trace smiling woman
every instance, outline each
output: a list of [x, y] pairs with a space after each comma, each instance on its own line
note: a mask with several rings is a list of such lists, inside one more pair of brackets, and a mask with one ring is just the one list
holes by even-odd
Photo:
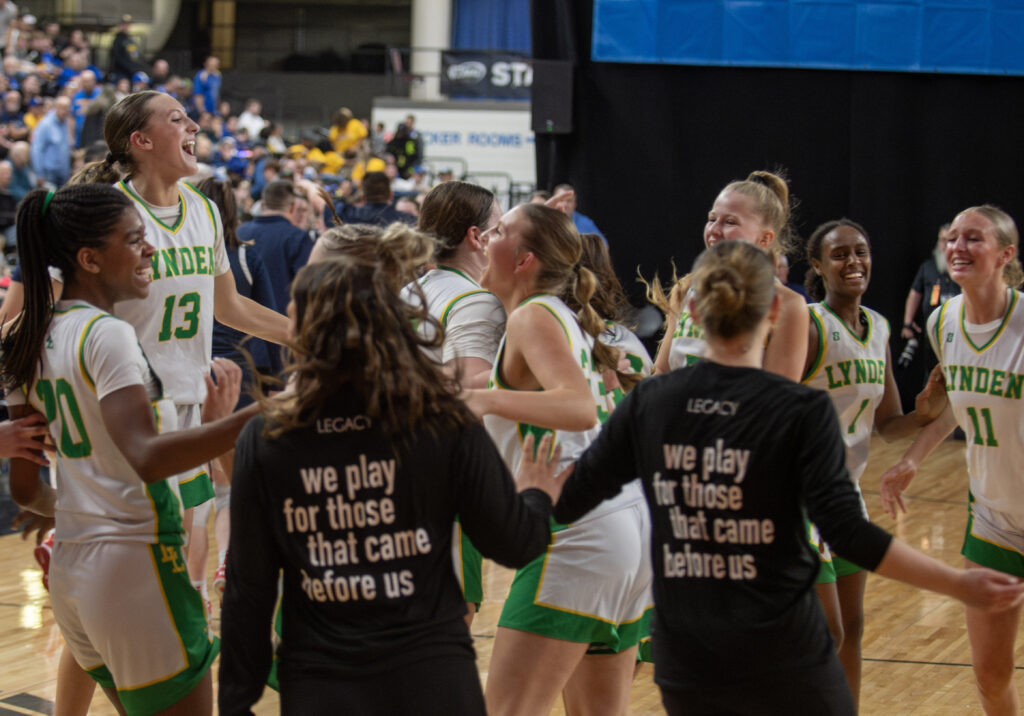
[[[85, 166], [73, 181], [115, 182], [135, 206], [160, 257], [147, 299], [122, 303], [114, 311], [135, 328], [144, 349], [178, 407], [180, 425], [196, 425], [205, 390], [203, 378], [211, 361], [213, 317], [230, 327], [280, 343], [288, 333], [285, 317], [238, 294], [226, 255], [219, 213], [207, 198], [181, 179], [196, 173], [195, 138], [198, 128], [177, 100], [160, 92], [138, 92], [122, 99], [109, 111], [103, 131], [110, 151], [104, 160]], [[214, 495], [205, 469], [180, 476], [186, 508], [204, 504]], [[190, 568], [196, 579], [202, 582], [205, 540], [201, 540]]]
[[[947, 378], [948, 404], [943, 414], [921, 433], [899, 462], [882, 476], [882, 505], [893, 516], [897, 507], [906, 511], [901, 497], [923, 460], [959, 424], [966, 433], [966, 456], [970, 483], [968, 524], [962, 550], [967, 568], [989, 567], [1024, 578], [1024, 542], [1021, 537], [1024, 520], [1023, 484], [1020, 467], [1024, 446], [1024, 424], [1020, 419], [1020, 393], [992, 387], [981, 390], [967, 375], [1011, 376], [1024, 371], [1024, 313], [1018, 288], [1023, 277], [1018, 255], [1019, 236], [1016, 224], [1007, 213], [989, 204], [960, 211], [951, 225], [945, 250], [951, 276], [964, 291], [929, 316], [927, 332]], [[976, 685], [986, 713], [1018, 713], [1020, 703], [1014, 683], [1014, 649], [1021, 608], [995, 615], [968, 607], [967, 621]]]
[[[791, 203], [788, 184], [783, 177], [769, 171], [754, 171], [744, 180], [730, 182], [717, 196], [708, 215], [703, 234], [705, 246], [710, 247], [722, 241], [738, 240], [750, 243], [774, 255], [783, 254], [792, 249], [795, 236], [791, 224]], [[690, 311], [689, 304], [694, 297], [685, 276], [672, 290], [670, 297], [665, 297], [657, 280], [652, 283], [652, 299], [666, 314], [666, 333], [660, 345], [655, 363], [657, 372], [662, 373], [697, 363], [706, 350], [706, 344], [701, 327]], [[779, 284], [777, 288], [782, 303], [779, 318], [770, 336], [764, 360], [765, 369], [798, 381], [803, 359], [803, 337], [806, 331], [807, 317], [804, 300], [799, 294]]]
[[[861, 299], [868, 286], [871, 273], [871, 249], [866, 231], [858, 224], [845, 218], [818, 226], [807, 243], [806, 256], [812, 268], [807, 272], [806, 287], [810, 297], [820, 302], [808, 306], [811, 318], [803, 383], [828, 392], [839, 417], [846, 451], [846, 466], [859, 495], [859, 481], [867, 463], [871, 434], [876, 427], [883, 440], [891, 441], [910, 434], [940, 416], [947, 402], [938, 371], [917, 398], [915, 413], [903, 415], [891, 364], [888, 323], [880, 314], [861, 305]], [[818, 595], [826, 614], [855, 703], [859, 698], [861, 667], [861, 639], [864, 623], [863, 605], [866, 571], [837, 555], [829, 556], [818, 575]], [[862, 512], [868, 514], [861, 497]]]
[[[240, 372], [232, 365], [214, 365], [217, 385], [207, 378], [206, 425], [162, 434], [175, 428], [176, 413], [130, 326], [110, 315], [117, 302], [145, 299], [151, 290], [153, 247], [146, 241], [143, 221], [128, 196], [111, 186], [86, 184], [51, 192], [29, 192], [18, 210], [19, 253], [25, 291], [25, 308], [3, 338], [0, 374], [13, 415], [43, 412], [57, 450], [60, 504], [55, 505], [55, 490], [40, 480], [36, 464], [23, 460], [12, 461], [11, 495], [21, 508], [56, 521], [49, 582], [54, 615], [75, 662], [102, 686], [121, 713], [138, 714], [177, 708], [180, 713], [209, 713], [212, 707], [209, 669], [218, 647], [208, 632], [201, 598], [189, 585], [184, 566], [181, 498], [173, 474], [196, 466], [229, 448], [252, 411], [227, 416], [237, 397]], [[53, 301], [48, 268], [60, 269], [64, 285], [61, 300]]]
[[[160, 259], [147, 297], [120, 302], [113, 311], [135, 329], [139, 342], [176, 407], [179, 427], [197, 426], [201, 423], [200, 406], [206, 393], [205, 380], [211, 361], [214, 318], [237, 330], [279, 343], [288, 335], [287, 318], [238, 294], [225, 249], [220, 214], [207, 198], [183, 180], [198, 171], [193, 149], [198, 128], [178, 101], [164, 93], [149, 91], [130, 94], [111, 107], [104, 124], [104, 135], [109, 151], [104, 160], [85, 165], [71, 182], [115, 184], [133, 204]], [[204, 466], [190, 465], [193, 469], [175, 478], [180, 484], [189, 539], [188, 544], [189, 568], [195, 587], [205, 595], [206, 520], [214, 489]], [[197, 265], [186, 271], [185, 262], [195, 259]], [[197, 270], [202, 256], [207, 257], [205, 269]], [[193, 521], [192, 507], [200, 507]], [[168, 262], [173, 257], [181, 263]]]

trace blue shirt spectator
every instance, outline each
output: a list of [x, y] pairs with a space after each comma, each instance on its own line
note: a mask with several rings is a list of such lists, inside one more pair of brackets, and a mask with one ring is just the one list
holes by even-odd
[[594, 221], [585, 215], [577, 211], [573, 211], [572, 218], [575, 226], [579, 234], [588, 233], [596, 234], [602, 238], [607, 246], [607, 240]]
[[13, 124], [24, 126], [24, 113], [21, 104], [21, 93], [15, 90], [11, 90], [4, 93], [2, 108], [0, 108], [0, 124], [6, 125]]
[[576, 228], [580, 234], [587, 233], [591, 233], [599, 235], [607, 247], [608, 243], [607, 239], [597, 226], [595, 222], [591, 219], [577, 210], [577, 200], [574, 188], [568, 184], [560, 184], [554, 188], [554, 195], [567, 191], [572, 191], [573, 195], [566, 204], [566, 211], [571, 210], [571, 217]]
[[214, 56], [209, 56], [204, 63], [203, 69], [196, 73], [193, 84], [193, 95], [199, 112], [205, 111], [214, 114], [219, 114], [219, 100], [222, 77], [219, 71], [219, 59]]
[[101, 90], [97, 85], [96, 75], [91, 70], [85, 70], [78, 76], [81, 89], [72, 96], [72, 109], [75, 119], [75, 146], [81, 146], [81, 135], [87, 109], [90, 103], [100, 95]]
[[61, 96], [56, 99], [55, 106], [39, 122], [34, 131], [31, 146], [32, 165], [37, 174], [56, 187], [63, 185], [70, 178], [71, 158], [71, 137], [68, 121], [71, 114], [71, 101], [67, 96]]
[[62, 89], [73, 79], [85, 71], [91, 71], [97, 80], [102, 80], [103, 73], [97, 66], [81, 63], [76, 61], [76, 64], [65, 66], [57, 78], [57, 86]]
[[37, 177], [31, 166], [30, 146], [27, 142], [21, 141], [15, 143], [9, 151], [8, 157], [12, 165], [13, 170], [10, 191], [19, 202], [30, 191], [38, 186]]

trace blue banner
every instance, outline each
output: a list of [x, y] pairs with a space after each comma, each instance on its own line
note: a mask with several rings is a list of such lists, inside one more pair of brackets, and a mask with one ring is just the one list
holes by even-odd
[[592, 59], [600, 61], [697, 65], [751, 66], [1015, 75], [1024, 75], [1024, 0], [919, 0], [915, 1], [787, 0], [594, 0]]

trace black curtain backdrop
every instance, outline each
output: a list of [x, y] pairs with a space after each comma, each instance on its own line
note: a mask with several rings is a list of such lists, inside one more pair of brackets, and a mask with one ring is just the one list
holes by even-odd
[[[805, 239], [819, 223], [844, 216], [860, 222], [869, 232], [873, 250], [872, 282], [863, 302], [886, 315], [898, 337], [906, 295], [918, 266], [934, 246], [937, 228], [965, 207], [986, 202], [1000, 206], [1020, 222], [1024, 217], [1024, 78], [983, 76], [627, 64], [590, 61], [593, 0], [534, 0], [531, 10], [534, 58], [571, 60], [575, 65], [573, 133], [537, 137], [538, 187], [568, 182], [576, 187], [580, 210], [594, 219], [607, 237], [617, 269], [634, 304], [642, 305], [641, 288], [633, 281], [638, 267], [645, 276], [669, 274], [671, 257], [684, 272], [703, 248], [702, 233], [705, 216], [719, 190], [730, 180], [743, 178], [754, 169], [785, 168], [797, 205], [794, 224]], [[801, 282], [807, 263], [792, 255], [790, 280]], [[903, 342], [893, 340], [894, 360]]]

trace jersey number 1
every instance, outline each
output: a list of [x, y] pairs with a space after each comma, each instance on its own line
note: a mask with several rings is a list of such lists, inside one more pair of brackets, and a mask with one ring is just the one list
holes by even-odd
[[980, 412], [986, 428], [986, 437], [983, 441], [981, 434], [981, 429], [977, 410], [972, 407], [967, 407], [966, 411], [971, 420], [974, 431], [973, 444], [993, 447], [998, 447], [998, 442], [994, 434], [990, 410], [989, 408], [982, 408]]
[[173, 316], [176, 305], [184, 310], [182, 325], [173, 329], [173, 337], [180, 339], [189, 339], [195, 336], [199, 327], [200, 297], [199, 292], [191, 292], [180, 295], [180, 298], [174, 295], [167, 296], [164, 303], [164, 312], [161, 325], [161, 329], [158, 335], [158, 340], [162, 342], [170, 340], [172, 336], [172, 328]]
[[854, 434], [856, 430], [856, 424], [861, 415], [870, 403], [870, 399], [865, 398], [862, 402], [858, 411], [855, 416], [853, 420], [850, 424], [848, 428], [848, 434]]

